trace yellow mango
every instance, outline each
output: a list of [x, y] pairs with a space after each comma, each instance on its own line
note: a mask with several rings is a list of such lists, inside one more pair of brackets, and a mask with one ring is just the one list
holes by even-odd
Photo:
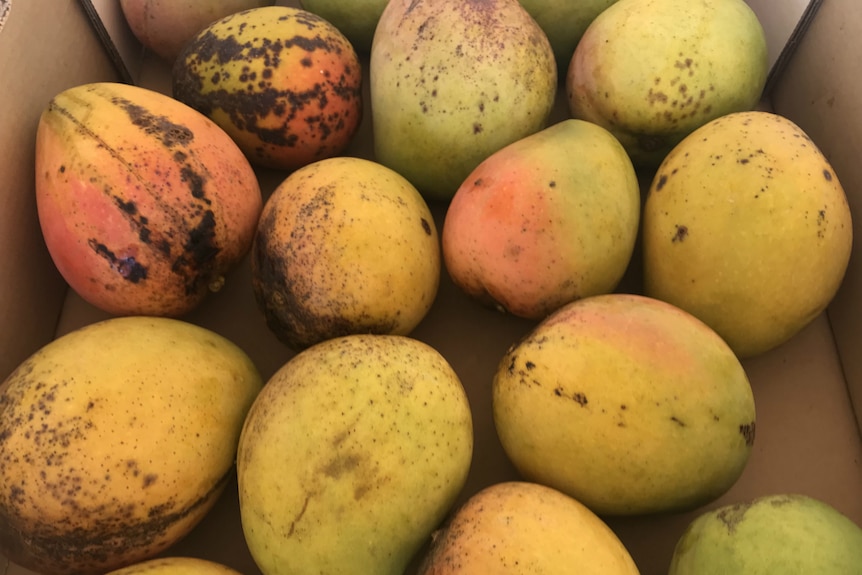
[[671, 303], [700, 318], [724, 338], [739, 357], [752, 357], [774, 348], [791, 338], [826, 308], [843, 280], [852, 247], [852, 219], [845, 192], [832, 166], [803, 130], [786, 118], [767, 112], [754, 111], [732, 114], [709, 123], [681, 142], [659, 167], [646, 198], [642, 221], [645, 294]]
[[250, 410], [240, 440], [237, 465], [242, 526], [250, 552], [264, 575], [309, 575], [402, 575], [410, 560], [438, 526], [464, 486], [471, 463], [473, 444], [472, 417], [464, 388], [453, 369], [439, 353], [425, 343], [404, 336], [382, 335], [352, 335], [325, 341], [297, 354], [272, 376]]
[[429, 208], [417, 190], [399, 174], [373, 161], [351, 157], [340, 157], [315, 162], [293, 173], [281, 182], [265, 204], [252, 248], [252, 281], [254, 294], [271, 330], [281, 341], [294, 348], [303, 348], [328, 338], [356, 333], [372, 333], [406, 335], [425, 317], [436, 297], [440, 276], [441, 260], [437, 228]]
[[525, 479], [551, 486], [577, 499], [599, 515], [631, 515], [691, 509], [719, 497], [732, 486], [745, 468], [755, 439], [755, 402], [746, 372], [725, 342], [710, 328], [686, 312], [664, 302], [638, 295], [608, 294], [578, 300], [552, 314], [503, 356], [493, 381], [493, 417], [502, 446], [512, 462]]
[[263, 383], [248, 355], [232, 343], [214, 332], [176, 319], [137, 316], [110, 319], [83, 327], [51, 342], [22, 363], [0, 386], [0, 551], [17, 564], [44, 574], [97, 574], [153, 557], [185, 536], [214, 505], [234, 471], [234, 460], [244, 416]]
[[578, 501], [552, 488], [529, 482], [511, 481], [494, 484], [473, 495], [453, 515], [445, 527], [435, 534], [434, 541], [418, 571], [419, 575], [532, 575], [539, 573], [546, 575], [638, 575], [639, 571], [627, 550], [612, 530], [594, 513]]

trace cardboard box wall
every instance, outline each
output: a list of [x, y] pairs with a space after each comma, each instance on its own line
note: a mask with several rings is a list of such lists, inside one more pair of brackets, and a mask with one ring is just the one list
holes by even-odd
[[[789, 343], [745, 363], [757, 401], [757, 436], [750, 462], [737, 484], [719, 500], [693, 512], [660, 517], [607, 518], [608, 522], [627, 546], [644, 575], [665, 573], [673, 545], [689, 521], [706, 509], [768, 493], [799, 492], [827, 501], [862, 526], [862, 445], [856, 413], [862, 413], [862, 300], [862, 256], [857, 240], [846, 279], [831, 307]], [[6, 377], [23, 359], [56, 336], [106, 317], [69, 291], [55, 270], [42, 242], [35, 211], [33, 161], [34, 133], [39, 114], [54, 93], [88, 81], [122, 80], [79, 3], [74, 0], [17, 0], [0, 34], [0, 201], [0, 380]], [[862, 20], [857, 0], [826, 0], [769, 94], [768, 106], [798, 123], [826, 153], [846, 190], [854, 213], [862, 214], [862, 126], [862, 68], [858, 49]], [[412, 335], [433, 345], [450, 361], [466, 387], [474, 414], [475, 458], [462, 500], [482, 487], [501, 480], [517, 478], [496, 439], [490, 412], [490, 380], [501, 354], [534, 324], [482, 308], [465, 298], [443, 274], [439, 296], [430, 314]], [[249, 269], [246, 264], [229, 277], [225, 288], [186, 318], [229, 337], [248, 352], [266, 378], [293, 355], [268, 332], [251, 296]], [[219, 561], [249, 575], [259, 574], [245, 546], [239, 521], [234, 483], [201, 525], [168, 553], [200, 556]], [[166, 92], [166, 67], [146, 58], [138, 82]], [[369, 157], [370, 126], [368, 114], [351, 154]], [[285, 176], [277, 172], [260, 171], [261, 185], [267, 193]], [[637, 261], [621, 289], [637, 288]], [[30, 572], [10, 563], [4, 573], [22, 575]], [[861, 238], [862, 215], [853, 219], [857, 238]], [[434, 206], [439, 226], [445, 207]]]

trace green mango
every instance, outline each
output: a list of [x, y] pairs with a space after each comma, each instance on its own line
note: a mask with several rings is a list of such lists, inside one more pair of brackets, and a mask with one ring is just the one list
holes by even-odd
[[570, 113], [573, 117], [597, 123], [608, 129], [621, 141], [638, 167], [654, 169], [674, 145], [699, 126], [728, 113], [753, 109], [760, 100], [768, 72], [768, 57], [765, 33], [755, 13], [743, 0], [619, 0], [596, 17], [575, 48], [565, 81]]
[[387, 0], [301, 0], [302, 8], [327, 20], [343, 33], [358, 52], [366, 53], [370, 52], [374, 33], [379, 19], [387, 3]]
[[815, 573], [819, 575], [855, 575], [862, 572], [862, 529], [832, 506], [820, 500], [801, 494], [771, 494], [749, 501], [727, 505], [704, 513], [694, 519], [677, 542], [668, 571], [669, 575], [805, 575]]
[[546, 126], [556, 96], [557, 71], [552, 48], [545, 33], [516, 0], [486, 0], [466, 2], [459, 0], [392, 0], [382, 14], [374, 38], [370, 59], [370, 95], [375, 156], [378, 161], [403, 175], [429, 199], [449, 200], [463, 181], [480, 162], [499, 149]]
[[545, 32], [552, 46], [558, 66], [558, 72], [561, 76], [565, 75], [577, 44], [591, 22], [602, 12], [618, 0], [520, 0], [521, 4], [531, 15]]

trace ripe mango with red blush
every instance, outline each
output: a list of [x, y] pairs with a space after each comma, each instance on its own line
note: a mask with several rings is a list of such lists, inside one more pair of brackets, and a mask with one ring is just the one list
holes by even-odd
[[491, 155], [477, 167], [456, 192], [445, 217], [442, 234], [442, 246], [445, 265], [455, 284], [476, 300], [523, 318], [540, 319], [565, 304], [583, 297], [614, 291], [625, 274], [632, 256], [639, 225], [640, 193], [635, 169], [622, 146], [606, 129], [590, 123], [570, 118], [516, 142]]

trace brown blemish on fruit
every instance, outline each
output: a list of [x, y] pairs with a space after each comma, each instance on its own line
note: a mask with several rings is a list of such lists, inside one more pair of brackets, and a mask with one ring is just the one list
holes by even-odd
[[680, 242], [684, 241], [688, 234], [688, 230], [687, 226], [683, 225], [675, 225], [676, 229], [675, 233], [672, 238], [672, 243]]
[[716, 512], [716, 518], [724, 524], [727, 530], [731, 534], [735, 532], [736, 528], [743, 519], [745, 514], [751, 505], [747, 503], [738, 503], [733, 505], [725, 507]]
[[427, 235], [432, 235], [432, 229], [430, 223], [425, 218], [421, 218], [421, 223], [423, 230], [426, 234]]
[[656, 91], [650, 88], [647, 95], [647, 100], [650, 105], [654, 105], [658, 103], [666, 104], [669, 98], [665, 93], [660, 91]]
[[291, 522], [288, 530], [287, 537], [290, 537], [294, 534], [296, 525], [302, 518], [307, 510], [310, 498], [308, 494], [303, 502], [303, 504], [296, 516]]
[[832, 173], [827, 169], [823, 169], [823, 174], [824, 178], [828, 181], [832, 181], [833, 177]]
[[669, 420], [681, 427], [686, 427], [686, 423], [675, 416], [671, 416]]
[[88, 239], [88, 245], [94, 252], [105, 260], [111, 268], [117, 272], [123, 279], [132, 283], [138, 283], [147, 279], [147, 267], [138, 262], [134, 256], [119, 257], [110, 249], [104, 244], [93, 238]]
[[[321, 287], [310, 280], [304, 273], [291, 271], [311, 265], [320, 256], [315, 237], [331, 225], [332, 191], [324, 187], [302, 207], [300, 216], [288, 240], [282, 242], [278, 240], [279, 214], [277, 209], [266, 210], [261, 216], [252, 249], [253, 280], [252, 284], [255, 301], [264, 315], [268, 327], [281, 342], [294, 349], [302, 349], [327, 338], [360, 332], [369, 333], [391, 333], [397, 324], [397, 319], [384, 320], [367, 317], [348, 318], [346, 310], [351, 308], [351, 301], [329, 301], [327, 310], [318, 309], [314, 297]], [[337, 282], [339, 278], [331, 277], [328, 281]]]
[[739, 432], [743, 437], [745, 441], [746, 446], [750, 447], [754, 444], [755, 438], [755, 428], [756, 426], [754, 421], [747, 424], [743, 424], [739, 426]]
[[664, 186], [667, 182], [668, 178], [668, 176], [664, 174], [662, 174], [659, 178], [655, 187], [656, 191], [661, 191]]
[[170, 149], [179, 146], [186, 146], [194, 140], [194, 133], [187, 127], [173, 122], [166, 117], [154, 113], [121, 97], [112, 97], [111, 102], [125, 111], [131, 122], [149, 136], [156, 136], [164, 146]]
[[586, 395], [581, 392], [577, 392], [573, 394], [572, 399], [582, 407], [584, 407], [588, 404], [588, 400]]
[[[139, 557], [161, 551], [170, 540], [171, 530], [190, 516], [202, 513], [222, 491], [233, 473], [232, 469], [216, 480], [208, 491], [193, 499], [179, 501], [174, 495], [148, 507], [144, 500], [136, 498], [139, 491], [127, 492], [118, 489], [118, 496], [112, 499], [94, 497], [95, 492], [116, 479], [110, 472], [97, 476], [89, 475], [70, 459], [96, 427], [84, 414], [91, 412], [99, 399], [89, 400], [76, 415], [53, 416], [55, 404], [67, 405], [68, 397], [63, 391], [75, 382], [66, 380], [49, 384], [33, 379], [33, 359], [22, 364], [4, 383], [0, 397], [0, 476], [10, 477], [10, 465], [23, 473], [27, 466], [40, 470], [25, 481], [8, 486], [8, 491], [0, 494], [0, 538], [3, 554], [11, 560], [36, 572], [79, 574], [102, 573], [115, 566], [118, 557]], [[62, 522], [38, 516], [39, 502], [45, 499], [64, 511], [71, 520]], [[141, 473], [138, 464], [121, 461], [118, 465], [141, 478], [143, 487], [151, 486], [158, 478], [155, 473]], [[29, 441], [31, 447], [24, 454], [9, 443], [15, 435]], [[32, 401], [24, 400], [25, 390], [34, 390], [39, 394]]]

